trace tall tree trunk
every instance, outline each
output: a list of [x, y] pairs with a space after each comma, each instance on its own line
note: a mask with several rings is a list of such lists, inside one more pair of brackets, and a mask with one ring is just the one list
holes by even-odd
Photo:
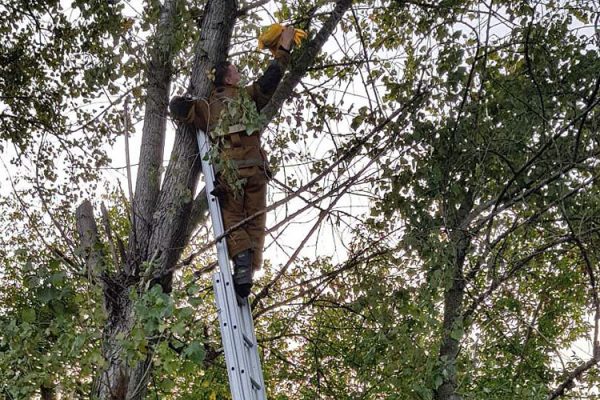
[[106, 312], [108, 317], [103, 330], [102, 345], [102, 352], [106, 365], [99, 373], [94, 382], [92, 392], [92, 398], [114, 400], [127, 399], [128, 387], [130, 379], [129, 365], [126, 365], [122, 340], [128, 336], [135, 322], [132, 305], [129, 296], [129, 285], [125, 284], [128, 280], [123, 277], [107, 278], [111, 280], [106, 282], [104, 293]]
[[149, 61], [146, 67], [147, 91], [146, 96], [144, 121], [140, 151], [135, 193], [133, 201], [132, 214], [133, 221], [132, 237], [129, 242], [129, 253], [128, 268], [129, 272], [135, 274], [139, 267], [139, 263], [148, 259], [148, 239], [151, 233], [152, 225], [152, 216], [155, 210], [160, 189], [161, 173], [170, 89], [173, 71], [173, 60], [176, 54], [176, 44], [177, 22], [181, 17], [184, 1], [180, 0], [165, 0], [160, 10], [160, 14], [156, 32], [150, 43]]
[[444, 291], [444, 307], [443, 330], [439, 354], [439, 359], [443, 369], [442, 373], [443, 379], [442, 384], [435, 390], [435, 399], [440, 400], [461, 400], [460, 396], [456, 394], [457, 379], [456, 362], [461, 340], [464, 334], [463, 319], [463, 305], [465, 285], [463, 270], [468, 249], [470, 245], [469, 235], [464, 224], [473, 205], [472, 197], [467, 193], [456, 215], [451, 218], [452, 226], [450, 238], [454, 251], [454, 258], [449, 270], [452, 281], [451, 286]]
[[55, 395], [55, 388], [44, 385], [43, 384], [40, 388], [40, 396], [41, 400], [55, 400], [56, 396]]

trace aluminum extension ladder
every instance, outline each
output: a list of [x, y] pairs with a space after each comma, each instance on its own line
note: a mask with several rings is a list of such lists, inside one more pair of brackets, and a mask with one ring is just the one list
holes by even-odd
[[[216, 243], [219, 271], [213, 274], [213, 284], [217, 306], [221, 333], [230, 387], [233, 400], [266, 400], [266, 396], [263, 375], [259, 357], [251, 311], [247, 298], [242, 300], [235, 294], [232, 277], [230, 261], [224, 237]], [[215, 237], [222, 236], [224, 230], [219, 202], [216, 197], [211, 194], [214, 190], [215, 176], [213, 166], [205, 159], [210, 149], [210, 143], [204, 131], [197, 129], [197, 136], [202, 168], [205, 180], [209, 209]]]

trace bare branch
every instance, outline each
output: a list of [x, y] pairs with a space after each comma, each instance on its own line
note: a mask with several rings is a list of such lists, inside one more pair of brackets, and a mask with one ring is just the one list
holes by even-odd
[[98, 237], [98, 229], [94, 217], [92, 204], [89, 200], [85, 200], [76, 210], [76, 217], [77, 229], [80, 239], [80, 248], [86, 262], [87, 271], [91, 281], [97, 281], [104, 271], [103, 259], [103, 255]]
[[575, 385], [575, 380], [580, 378], [584, 373], [596, 365], [597, 365], [600, 359], [595, 357], [581, 364], [566, 377], [563, 383], [562, 383], [551, 393], [547, 396], [546, 400], [553, 400], [564, 395], [567, 390], [573, 388]]
[[102, 220], [109, 244], [114, 265], [116, 269], [120, 272], [121, 268], [120, 264], [114, 244], [114, 240], [110, 223], [108, 212], [104, 203], [101, 203]]
[[[129, 122], [128, 107], [129, 97], [125, 97], [124, 107], [123, 118], [125, 145], [126, 167], [128, 188], [129, 198], [130, 204], [134, 205], [134, 200], [132, 180], [131, 165], [130, 157], [129, 136]], [[131, 226], [133, 227], [132, 232], [132, 245], [134, 249], [137, 246], [136, 233], [135, 229], [136, 223], [135, 213], [132, 209], [131, 216]]]
[[567, 376], [563, 383], [558, 386], [547, 398], [547, 400], [552, 400], [563, 395], [569, 389], [575, 387], [575, 379], [580, 379], [581, 375], [600, 362], [600, 343], [599, 339], [600, 321], [600, 302], [596, 279], [591, 259], [586, 248], [581, 239], [581, 234], [577, 234], [567, 213], [563, 203], [561, 210], [566, 222], [584, 261], [585, 269], [588, 276], [590, 288], [592, 292], [592, 303], [594, 307], [594, 333], [592, 341], [593, 351], [593, 357], [586, 362], [581, 364]]
[[268, 3], [271, 0], [257, 0], [257, 1], [247, 4], [238, 10], [237, 13], [238, 16], [243, 16], [247, 14], [250, 11], [256, 8], [258, 8]]

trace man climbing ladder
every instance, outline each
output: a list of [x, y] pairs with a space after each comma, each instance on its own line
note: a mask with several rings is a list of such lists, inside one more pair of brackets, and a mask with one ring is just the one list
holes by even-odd
[[[217, 173], [214, 195], [220, 199], [224, 228], [227, 230], [265, 208], [267, 185], [270, 175], [266, 154], [261, 145], [259, 132], [249, 126], [258, 119], [260, 110], [267, 104], [278, 85], [289, 62], [291, 47], [297, 33], [293, 27], [285, 27], [282, 31], [277, 42], [270, 46], [274, 59], [261, 77], [251, 85], [242, 88], [238, 87], [241, 78], [236, 66], [227, 61], [217, 64], [214, 69], [214, 89], [208, 99], [195, 99], [185, 96], [175, 96], [170, 103], [171, 114], [180, 121], [191, 124], [207, 133], [217, 151], [212, 161]], [[244, 298], [249, 295], [253, 282], [253, 273], [261, 267], [265, 235], [266, 215], [263, 213], [230, 232], [226, 239], [228, 252], [234, 263], [233, 281], [235, 290], [240, 297]]]
[[[268, 103], [279, 83], [289, 60], [289, 53], [294, 39], [297, 44], [307, 35], [303, 32], [274, 23], [259, 39], [259, 45], [269, 48], [275, 57], [261, 78], [248, 87], [239, 88], [240, 76], [235, 66], [227, 62], [218, 64], [213, 70], [215, 87], [208, 99], [195, 99], [190, 96], [172, 98], [170, 109], [173, 116], [184, 123], [193, 124], [196, 129], [198, 148], [206, 184], [207, 196], [215, 237], [223, 238], [226, 230], [231, 230], [225, 238], [216, 242], [219, 270], [213, 274], [213, 284], [230, 387], [233, 400], [266, 400], [266, 392], [248, 297], [251, 288], [253, 272], [261, 266], [265, 232], [265, 214], [261, 214], [257, 219], [254, 214], [266, 208], [266, 188], [269, 172], [265, 153], [260, 144], [260, 110]], [[234, 262], [234, 273], [231, 274], [230, 255]]]

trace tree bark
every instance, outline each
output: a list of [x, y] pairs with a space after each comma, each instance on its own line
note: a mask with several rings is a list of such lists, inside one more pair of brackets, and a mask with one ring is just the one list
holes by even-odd
[[444, 307], [443, 330], [439, 354], [439, 360], [442, 366], [443, 383], [435, 390], [435, 400], [461, 400], [460, 396], [456, 394], [457, 379], [456, 362], [460, 346], [460, 341], [464, 335], [463, 326], [463, 305], [465, 285], [463, 270], [466, 257], [470, 244], [470, 239], [463, 222], [468, 220], [468, 215], [474, 205], [471, 196], [467, 193], [456, 215], [451, 218], [452, 224], [450, 239], [454, 249], [454, 259], [450, 267], [450, 274], [452, 282], [449, 288], [444, 291]]
[[93, 206], [89, 200], [85, 200], [76, 210], [76, 217], [77, 231], [79, 235], [79, 249], [85, 261], [85, 266], [90, 282], [97, 282], [100, 276], [104, 271], [103, 256], [98, 235], [98, 231], [93, 212]]
[[54, 387], [49, 387], [43, 384], [40, 388], [40, 396], [41, 400], [55, 400], [56, 398], [55, 391]]
[[462, 329], [462, 309], [465, 285], [463, 273], [463, 265], [468, 244], [468, 240], [464, 234], [459, 234], [458, 242], [455, 251], [455, 262], [451, 270], [452, 282], [451, 287], [445, 291], [444, 298], [444, 308], [443, 331], [442, 341], [439, 354], [439, 358], [445, 371], [443, 383], [436, 390], [435, 398], [441, 400], [458, 400], [462, 398], [455, 394], [456, 386], [456, 360], [459, 350], [459, 346], [461, 337], [457, 337], [457, 332]]
[[173, 71], [173, 60], [176, 54], [176, 46], [175, 39], [177, 18], [181, 14], [182, 0], [166, 0], [161, 7], [159, 20], [156, 33], [152, 41], [149, 60], [146, 71], [147, 87], [144, 121], [137, 176], [135, 194], [133, 201], [133, 218], [134, 224], [129, 245], [129, 254], [128, 271], [136, 274], [140, 262], [148, 259], [148, 239], [151, 233], [152, 221], [160, 189], [161, 171], [163, 159], [164, 145], [170, 88]]
[[130, 378], [130, 368], [125, 361], [122, 340], [128, 336], [135, 322], [135, 317], [133, 311], [133, 306], [129, 297], [127, 281], [123, 276], [111, 280], [104, 290], [104, 296], [108, 301], [109, 307], [107, 311], [108, 318], [103, 329], [102, 348], [102, 354], [106, 364], [106, 368], [101, 368], [94, 382], [92, 390], [92, 398], [104, 400], [113, 400], [130, 399], [127, 395]]
[[92, 390], [93, 397], [100, 399], [125, 399], [128, 375], [122, 359], [122, 347], [118, 336], [120, 332], [125, 338], [134, 322], [132, 310], [128, 294], [128, 280], [126, 276], [122, 275], [113, 276], [104, 269], [104, 256], [98, 236], [97, 226], [94, 217], [92, 204], [86, 200], [78, 208], [76, 212], [77, 229], [80, 237], [80, 247], [85, 259], [90, 281], [102, 285], [104, 301], [103, 305], [108, 318], [103, 330], [102, 351], [103, 356], [107, 363], [95, 379]]

